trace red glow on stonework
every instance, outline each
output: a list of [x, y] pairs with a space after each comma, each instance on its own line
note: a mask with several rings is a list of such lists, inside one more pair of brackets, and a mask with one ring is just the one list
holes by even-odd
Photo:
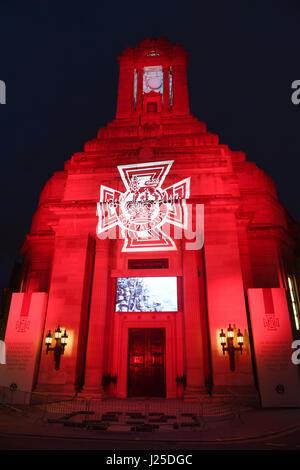
[[[187, 54], [179, 44], [173, 45], [165, 38], [143, 40], [133, 49], [128, 47], [118, 59], [120, 68], [116, 117], [64, 165], [64, 171], [57, 171], [42, 189], [38, 209], [33, 217], [31, 229], [21, 248], [24, 259], [21, 292], [13, 297], [6, 336], [8, 362], [20, 361], [15, 348], [27, 339], [31, 349], [22, 363], [26, 379], [11, 366], [8, 379], [39, 391], [73, 394], [80, 391], [83, 396], [121, 397], [156, 396], [172, 398], [197, 396], [206, 392], [243, 388], [249, 394], [256, 395], [252, 357], [254, 352], [252, 339], [260, 344], [266, 339], [271, 343], [261, 354], [270, 354], [272, 337], [282, 345], [282, 358], [289, 352], [295, 325], [283, 300], [288, 274], [295, 274], [295, 253], [299, 228], [279, 202], [273, 181], [240, 151], [232, 151], [190, 113], [187, 82]], [[57, 369], [52, 353], [46, 354], [46, 339], [49, 329], [52, 333], [61, 324], [69, 336]], [[243, 338], [243, 353], [235, 352], [233, 370], [222, 350], [219, 331], [226, 330], [232, 324], [234, 346], [238, 348], [237, 338]], [[186, 213], [190, 218], [195, 237], [201, 239], [204, 229], [204, 244], [175, 236], [177, 229], [184, 227]], [[172, 200], [164, 213], [162, 206], [148, 204], [161, 198]], [[197, 234], [197, 208], [204, 205], [204, 218]], [[105, 232], [118, 226], [123, 237], [106, 237]], [[189, 204], [189, 208], [173, 203], [177, 197]], [[124, 205], [108, 206], [100, 205], [111, 201]], [[283, 384], [276, 377], [279, 393], [280, 398]]]

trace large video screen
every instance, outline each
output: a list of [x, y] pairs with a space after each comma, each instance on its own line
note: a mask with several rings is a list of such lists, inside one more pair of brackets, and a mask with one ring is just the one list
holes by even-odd
[[177, 277], [131, 277], [129, 278], [118, 278], [117, 283], [116, 306], [116, 311], [120, 312], [150, 312], [177, 311]]

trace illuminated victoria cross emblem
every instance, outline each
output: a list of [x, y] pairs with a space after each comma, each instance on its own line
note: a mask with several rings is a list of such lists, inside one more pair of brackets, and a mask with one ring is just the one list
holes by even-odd
[[185, 229], [187, 225], [186, 199], [190, 196], [190, 178], [185, 179], [166, 188], [162, 188], [163, 183], [173, 163], [173, 159], [166, 161], [136, 164], [123, 165], [117, 166], [126, 190], [123, 193], [114, 189], [101, 185], [100, 190], [100, 200], [96, 207], [99, 219], [97, 230], [97, 236], [119, 225], [122, 235], [125, 240], [122, 251], [147, 251], [176, 250], [176, 245], [168, 233], [170, 225], [176, 226]]

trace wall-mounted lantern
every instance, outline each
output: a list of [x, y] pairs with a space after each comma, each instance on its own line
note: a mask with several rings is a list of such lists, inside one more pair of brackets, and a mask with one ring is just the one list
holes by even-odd
[[57, 328], [54, 332], [54, 337], [56, 342], [54, 347], [51, 347], [52, 342], [53, 340], [51, 331], [50, 329], [48, 333], [46, 336], [45, 341], [46, 349], [46, 353], [47, 355], [49, 351], [54, 351], [55, 370], [59, 370], [60, 364], [60, 358], [63, 353], [64, 355], [65, 346], [66, 348], [68, 336], [66, 330], [64, 330], [64, 334], [62, 334], [62, 331], [59, 324]]
[[222, 348], [223, 354], [224, 356], [227, 351], [229, 356], [230, 362], [230, 367], [231, 371], [235, 371], [235, 351], [239, 351], [241, 355], [243, 352], [243, 335], [240, 330], [239, 328], [236, 335], [238, 346], [239, 347], [234, 347], [234, 331], [230, 323], [229, 326], [227, 330], [227, 336], [223, 329], [221, 329], [220, 337], [220, 341]]

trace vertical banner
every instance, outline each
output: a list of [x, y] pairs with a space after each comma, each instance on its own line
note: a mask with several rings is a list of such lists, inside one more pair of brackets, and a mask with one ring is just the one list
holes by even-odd
[[263, 407], [296, 407], [300, 406], [300, 380], [297, 366], [292, 363], [291, 357], [293, 352], [292, 345], [293, 339], [289, 312], [286, 297], [285, 290], [281, 288], [258, 288], [256, 289], [248, 289], [248, 297], [253, 336], [255, 356], [258, 380], [262, 404]]
[[41, 343], [47, 303], [47, 293], [14, 293], [12, 297], [5, 338], [6, 354], [6, 364], [0, 365], [0, 386], [9, 387], [11, 386], [17, 390], [31, 393], [36, 370], [39, 350]]

